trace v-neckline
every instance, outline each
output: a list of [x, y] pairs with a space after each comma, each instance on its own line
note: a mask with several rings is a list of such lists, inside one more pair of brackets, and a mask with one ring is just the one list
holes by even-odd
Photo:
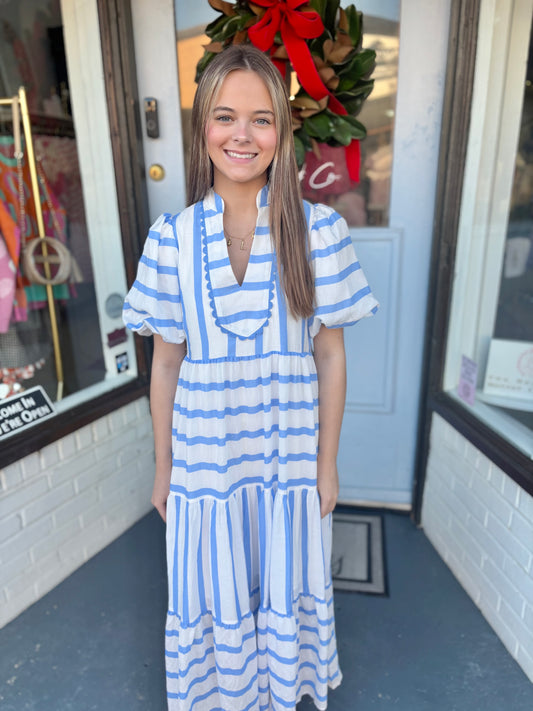
[[256, 223], [255, 236], [252, 242], [244, 275], [240, 284], [232, 268], [223, 228], [223, 217], [224, 203], [221, 197], [213, 190], [209, 192], [199, 206], [201, 210], [200, 219], [203, 265], [210, 305], [216, 324], [223, 332], [235, 335], [240, 338], [251, 338], [258, 334], [268, 322], [271, 315], [274, 291], [276, 258], [270, 239], [268, 202], [268, 189], [266, 185], [258, 194], [257, 199], [258, 214]]
[[257, 227], [257, 218], [256, 223], [254, 229], [253, 236], [248, 254], [248, 258], [246, 262], [246, 267], [245, 267], [242, 280], [239, 282], [232, 263], [226, 237], [224, 231], [224, 240], [228, 262], [236, 283], [241, 289], [244, 284], [249, 270], [250, 259], [254, 251], [254, 244], [256, 240], [255, 235]]

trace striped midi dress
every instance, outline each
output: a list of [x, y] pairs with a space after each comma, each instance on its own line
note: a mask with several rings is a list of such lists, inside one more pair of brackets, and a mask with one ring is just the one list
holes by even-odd
[[294, 708], [304, 694], [310, 694], [319, 710], [327, 707], [327, 689], [336, 687], [342, 679], [337, 657], [330, 564], [331, 546], [331, 515], [321, 520], [316, 481], [318, 430], [318, 388], [312, 341], [323, 323], [329, 327], [343, 327], [375, 312], [377, 305], [356, 257], [345, 221], [329, 207], [304, 203], [309, 229], [309, 251], [316, 285], [316, 310], [310, 319], [293, 318], [286, 305], [269, 233], [269, 194], [267, 185], [257, 195], [258, 218], [247, 269], [242, 285], [237, 283], [230, 264], [223, 228], [223, 200], [214, 192], [177, 215], [164, 214], [152, 225], [140, 260], [137, 278], [124, 302], [125, 325], [141, 335], [159, 334], [167, 343], [188, 343], [174, 399], [172, 472], [167, 511], [168, 608], [165, 651], [169, 711], [284, 711]]

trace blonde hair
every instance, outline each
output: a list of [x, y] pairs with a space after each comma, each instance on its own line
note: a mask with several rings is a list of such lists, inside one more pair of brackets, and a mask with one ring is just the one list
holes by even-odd
[[277, 255], [283, 289], [288, 306], [293, 315], [307, 318], [313, 314], [314, 284], [308, 258], [307, 241], [307, 224], [303, 207], [294, 148], [290, 107], [286, 87], [278, 70], [266, 55], [251, 45], [233, 45], [216, 56], [202, 74], [195, 96], [192, 110], [191, 145], [188, 176], [188, 205], [203, 199], [213, 184], [213, 167], [207, 150], [206, 127], [215, 101], [224, 80], [231, 71], [246, 70], [254, 72], [263, 80], [271, 97], [274, 111], [277, 140], [276, 152], [268, 171], [270, 198], [270, 232]]

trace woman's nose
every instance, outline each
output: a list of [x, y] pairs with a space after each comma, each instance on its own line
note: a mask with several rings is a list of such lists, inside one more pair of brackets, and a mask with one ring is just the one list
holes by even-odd
[[234, 125], [235, 128], [233, 136], [233, 141], [240, 142], [249, 141], [251, 136], [250, 127], [247, 121], [236, 121]]

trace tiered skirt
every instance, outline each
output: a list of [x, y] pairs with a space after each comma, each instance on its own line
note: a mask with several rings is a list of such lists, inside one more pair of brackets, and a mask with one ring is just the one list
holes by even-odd
[[311, 694], [318, 709], [326, 709], [328, 687], [336, 687], [341, 678], [337, 659], [331, 578], [324, 575], [331, 552], [331, 520], [329, 516], [318, 526], [309, 523], [320, 519], [317, 491], [264, 491], [259, 487], [242, 488], [224, 503], [213, 499], [190, 502], [171, 495], [167, 506], [168, 530], [169, 607], [166, 632], [167, 687], [170, 710], [224, 711], [264, 711], [293, 709], [304, 694]]
[[166, 631], [167, 686], [169, 711], [292, 711], [303, 694], [310, 694], [319, 710], [327, 707], [327, 689], [337, 686], [341, 679], [337, 658], [330, 565], [331, 551], [331, 516], [321, 519], [316, 480], [316, 454], [318, 438], [318, 392], [313, 357], [308, 354], [259, 359], [202, 363], [185, 361], [181, 368], [174, 410], [174, 434], [173, 473], [167, 509], [167, 557], [169, 588], [169, 607]]

